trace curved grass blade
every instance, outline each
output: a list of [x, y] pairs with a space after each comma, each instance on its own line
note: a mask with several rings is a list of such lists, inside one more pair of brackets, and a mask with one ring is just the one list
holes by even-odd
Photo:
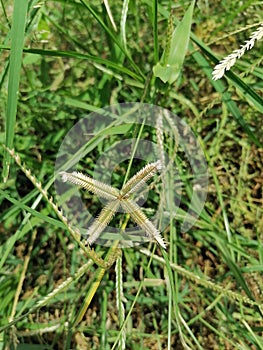
[[128, 9], [129, 4], [129, 0], [124, 0], [122, 8], [121, 20], [120, 24], [121, 36], [121, 40], [124, 47], [127, 52], [127, 48], [126, 31], [126, 24]]
[[108, 16], [113, 27], [115, 31], [117, 31], [117, 27], [114, 20], [111, 10], [109, 5], [108, 0], [103, 0]]
[[[64, 228], [65, 228], [65, 225], [60, 221], [56, 219], [50, 217], [40, 211], [38, 211], [30, 207], [25, 204], [21, 200], [19, 201], [16, 199], [12, 197], [5, 191], [3, 191], [0, 187], [0, 195], [11, 203], [15, 205], [15, 207], [25, 211], [35, 217], [41, 221], [51, 224], [55, 227]], [[2, 215], [0, 215], [0, 219], [2, 219]], [[1, 262], [0, 264], [0, 269], [1, 267]]]
[[[137, 81], [141, 82], [145, 82], [143, 77], [125, 67], [114, 62], [100, 57], [96, 57], [91, 55], [72, 51], [54, 50], [49, 50], [30, 48], [24, 48], [24, 53], [29, 53], [48, 56], [59, 57], [73, 58], [80, 59], [89, 60], [97, 64], [101, 64], [120, 72], [121, 72], [128, 75]], [[1, 45], [0, 43], [0, 49], [10, 50], [10, 47], [6, 45]]]
[[81, 2], [88, 10], [94, 17], [102, 27], [104, 30], [110, 37], [113, 41], [120, 49], [125, 55], [129, 61], [131, 65], [136, 73], [137, 74], [142, 77], [145, 78], [143, 74], [136, 63], [133, 60], [129, 54], [125, 49], [116, 36], [116, 34], [112, 32], [102, 20], [100, 17], [85, 0], [80, 0]]

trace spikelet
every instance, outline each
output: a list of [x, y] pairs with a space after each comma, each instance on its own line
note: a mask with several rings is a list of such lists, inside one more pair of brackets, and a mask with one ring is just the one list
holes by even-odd
[[142, 188], [145, 183], [159, 171], [162, 169], [162, 165], [160, 159], [156, 162], [148, 164], [142, 169], [133, 176], [124, 186], [120, 193], [122, 197], [127, 197], [131, 194], [134, 193], [141, 188]]
[[111, 220], [114, 216], [120, 205], [120, 201], [119, 200], [115, 200], [110, 202], [104, 207], [99, 215], [95, 220], [88, 230], [87, 235], [89, 236], [86, 242], [86, 244], [92, 245], [103, 231], [108, 225]]
[[240, 49], [235, 50], [229, 55], [219, 62], [215, 67], [212, 73], [212, 79], [215, 80], [222, 78], [226, 71], [230, 70], [231, 67], [235, 64], [236, 60], [242, 57], [246, 51], [252, 49], [256, 41], [260, 40], [263, 36], [263, 22], [257, 29], [257, 30], [253, 32], [249, 39], [245, 41], [245, 44], [241, 45]]
[[165, 241], [164, 240], [161, 235], [159, 231], [147, 217], [142, 211], [140, 207], [133, 201], [127, 198], [121, 201], [121, 205], [126, 212], [129, 213], [132, 218], [146, 233], [149, 237], [156, 241], [159, 245], [165, 249], [166, 249]]
[[119, 191], [111, 186], [103, 183], [90, 177], [79, 172], [68, 173], [66, 172], [59, 172], [62, 177], [62, 181], [65, 182], [69, 182], [73, 184], [77, 185], [83, 188], [100, 197], [104, 198], [108, 200], [116, 200], [116, 199], [119, 195]]

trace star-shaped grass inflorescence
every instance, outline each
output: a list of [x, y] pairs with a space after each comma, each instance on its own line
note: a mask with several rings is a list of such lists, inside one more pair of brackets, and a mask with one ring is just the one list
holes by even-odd
[[69, 182], [79, 186], [104, 199], [108, 200], [108, 202], [101, 212], [87, 231], [88, 238], [86, 243], [90, 245], [96, 241], [99, 236], [108, 225], [120, 207], [143, 229], [150, 238], [156, 241], [159, 245], [165, 249], [165, 242], [159, 231], [143, 212], [139, 206], [131, 197], [134, 193], [143, 187], [148, 180], [154, 176], [157, 172], [161, 170], [161, 161], [155, 162], [147, 165], [133, 176], [123, 187], [121, 191], [109, 185], [103, 183], [79, 172], [75, 172], [71, 173], [63, 172], [60, 173], [63, 182]]

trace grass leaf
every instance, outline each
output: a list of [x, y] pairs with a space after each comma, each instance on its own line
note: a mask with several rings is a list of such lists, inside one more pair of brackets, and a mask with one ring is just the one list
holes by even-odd
[[[24, 0], [14, 0], [14, 6], [13, 19], [11, 31], [11, 39], [10, 62], [9, 68], [8, 89], [7, 103], [6, 120], [6, 137], [5, 144], [9, 149], [13, 148], [13, 142], [15, 129], [16, 117], [18, 98], [18, 93], [20, 77], [20, 73], [22, 62], [22, 57], [24, 42], [24, 36], [25, 30], [28, 1]], [[4, 152], [3, 175], [3, 179], [6, 183], [9, 172], [11, 158], [8, 152], [6, 151]]]
[[170, 84], [174, 83], [177, 79], [182, 69], [185, 57], [188, 47], [191, 29], [192, 18], [195, 1], [194, 0], [189, 7], [182, 20], [177, 26], [172, 35], [170, 40], [168, 36], [169, 43], [168, 41], [167, 46], [164, 51], [160, 61], [153, 68], [153, 72], [155, 76], [160, 78], [164, 83], [168, 82]]

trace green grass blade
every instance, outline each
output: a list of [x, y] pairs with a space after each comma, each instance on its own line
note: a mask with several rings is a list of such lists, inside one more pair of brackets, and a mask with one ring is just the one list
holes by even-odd
[[127, 47], [126, 30], [126, 25], [128, 10], [129, 0], [124, 0], [122, 10], [121, 19], [121, 23], [120, 27], [121, 31], [121, 37], [122, 43], [126, 51], [127, 51]]
[[[7, 102], [6, 123], [6, 138], [5, 142], [6, 146], [11, 149], [13, 146], [14, 133], [15, 129], [16, 117], [18, 98], [18, 91], [19, 87], [20, 73], [22, 62], [22, 57], [24, 42], [24, 38], [26, 19], [28, 1], [24, 0], [15, 0], [14, 4], [13, 21], [11, 31], [11, 40], [10, 63], [9, 69], [8, 90]], [[3, 173], [4, 182], [6, 182], [8, 177], [11, 159], [10, 155], [5, 150], [4, 154]]]
[[[78, 52], [70, 51], [55, 50], [33, 49], [24, 49], [24, 52], [47, 56], [60, 57], [71, 58], [89, 60], [94, 63], [99, 64], [101, 64], [118, 71], [122, 73], [126, 74], [133, 78], [137, 81], [143, 82], [144, 80], [142, 77], [129, 69], [114, 62], [109, 60], [87, 54], [83, 54]], [[4, 45], [0, 45], [0, 49], [4, 49], [8, 50], [10, 49], [8, 46]]]
[[81, 2], [88, 10], [94, 17], [113, 41], [120, 49], [125, 55], [129, 61], [134, 70], [135, 70], [136, 74], [141, 75], [139, 76], [144, 77], [144, 75], [136, 64], [125, 49], [123, 45], [120, 42], [115, 33], [113, 33], [103, 21], [100, 17], [85, 0], [81, 0]]
[[158, 32], [158, 2], [157, 0], [153, 0], [152, 10], [153, 12], [153, 28], [154, 46], [154, 61], [156, 65], [159, 60], [159, 49]]
[[[56, 227], [65, 228], [65, 225], [58, 220], [56, 219], [54, 219], [28, 206], [21, 201], [19, 201], [9, 195], [4, 191], [0, 189], [0, 194], [6, 199], [10, 202], [15, 205], [15, 207], [25, 211], [36, 217], [42, 221], [49, 223], [55, 226]], [[0, 217], [1, 219], [1, 215]], [[0, 265], [1, 267], [1, 263]]]
[[183, 64], [188, 47], [191, 29], [192, 18], [195, 1], [193, 1], [186, 12], [184, 17], [180, 23], [177, 26], [172, 35], [171, 39], [169, 38], [167, 39], [171, 41], [167, 43], [167, 47], [164, 51], [160, 61], [153, 69], [153, 72], [155, 76], [160, 78], [164, 83], [169, 82], [169, 84], [174, 83], [177, 79], [182, 69]]

